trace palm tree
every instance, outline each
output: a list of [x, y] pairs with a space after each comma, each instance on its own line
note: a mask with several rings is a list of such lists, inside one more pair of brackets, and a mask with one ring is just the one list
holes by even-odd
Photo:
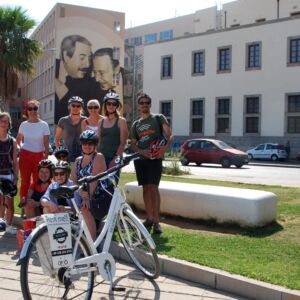
[[36, 22], [27, 15], [27, 12], [20, 7], [0, 7], [0, 110], [6, 110], [7, 103], [11, 97], [15, 96], [18, 86], [18, 76], [23, 73], [33, 74], [34, 66], [34, 62], [41, 53], [41, 46], [38, 41], [28, 38], [29, 31], [36, 25]]

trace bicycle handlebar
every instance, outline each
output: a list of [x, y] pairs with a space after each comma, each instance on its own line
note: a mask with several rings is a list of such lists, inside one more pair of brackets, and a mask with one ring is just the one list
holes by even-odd
[[89, 183], [100, 179], [104, 177], [108, 177], [110, 174], [119, 170], [130, 163], [130, 161], [135, 159], [139, 158], [140, 154], [138, 152], [131, 155], [126, 156], [125, 158], [121, 160], [118, 164], [111, 168], [107, 170], [106, 171], [93, 176], [88, 176], [78, 180], [78, 184], [80, 185], [84, 183]]

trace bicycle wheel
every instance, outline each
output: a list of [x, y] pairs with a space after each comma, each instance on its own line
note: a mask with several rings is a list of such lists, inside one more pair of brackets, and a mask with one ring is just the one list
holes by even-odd
[[[66, 268], [54, 269], [52, 263], [50, 245], [47, 226], [40, 229], [29, 245], [28, 254], [22, 263], [20, 275], [21, 287], [24, 299], [74, 299], [90, 299], [93, 293], [94, 281], [94, 272], [90, 272], [73, 276], [68, 280], [64, 275]], [[81, 239], [75, 255], [75, 259], [82, 258], [90, 255], [91, 253], [89, 248], [82, 237]], [[75, 238], [72, 232], [72, 244], [75, 245]], [[82, 265], [81, 267], [86, 267], [86, 265]]]
[[117, 223], [118, 232], [122, 242], [129, 256], [138, 269], [145, 274], [145, 276], [151, 279], [155, 279], [159, 276], [160, 270], [159, 262], [157, 254], [155, 248], [153, 249], [149, 243], [146, 234], [147, 231], [144, 227], [144, 231], [140, 228], [143, 226], [141, 223], [131, 216], [131, 212], [125, 209], [123, 212], [123, 219], [119, 216]]

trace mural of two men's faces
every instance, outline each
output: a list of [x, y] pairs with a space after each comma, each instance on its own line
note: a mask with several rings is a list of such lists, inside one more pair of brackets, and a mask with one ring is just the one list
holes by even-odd
[[86, 109], [86, 103], [91, 99], [98, 99], [101, 104], [104, 96], [110, 89], [113, 89], [122, 96], [123, 92], [122, 71], [119, 60], [119, 48], [104, 47], [92, 52], [92, 45], [89, 40], [79, 35], [69, 35], [62, 40], [60, 50], [60, 58], [56, 62], [55, 91], [56, 95], [55, 104], [55, 124], [62, 117], [68, 115], [68, 100], [73, 96], [79, 96], [84, 100]]

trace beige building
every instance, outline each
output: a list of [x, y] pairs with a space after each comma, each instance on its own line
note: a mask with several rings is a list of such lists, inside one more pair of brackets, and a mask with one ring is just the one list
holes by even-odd
[[[181, 34], [174, 34], [178, 18], [173, 19], [174, 27], [168, 25], [169, 20], [144, 26], [143, 45], [136, 45], [135, 48], [141, 48], [139, 55], [143, 56], [143, 90], [153, 97], [153, 111], [164, 113], [171, 122], [176, 141], [181, 141], [188, 137], [214, 137], [227, 141], [245, 149], [262, 142], [279, 142], [285, 144], [289, 139], [292, 150], [292, 157], [300, 148], [300, 90], [299, 86], [300, 66], [300, 1], [292, 0], [281, 1], [267, 0], [240, 0], [224, 5], [220, 11], [215, 7], [195, 12], [195, 14], [186, 16], [186, 31], [181, 25]], [[126, 40], [133, 44], [137, 36], [143, 36], [138, 27], [126, 31]], [[172, 38], [165, 40], [159, 39], [159, 33], [168, 29], [174, 29]], [[156, 41], [146, 42], [146, 36], [150, 34], [157, 37]]]
[[[48, 122], [53, 134], [54, 128], [55, 112], [62, 104], [61, 98], [57, 100], [55, 83], [57, 78], [62, 82], [67, 81], [70, 74], [67, 73], [62, 60], [63, 52], [61, 46], [64, 39], [70, 36], [80, 36], [89, 42], [89, 49], [90, 53], [87, 54], [89, 62], [91, 63], [91, 54], [101, 48], [111, 48], [114, 56], [113, 58], [118, 60], [122, 68], [123, 67], [124, 53], [125, 17], [124, 13], [71, 5], [65, 4], [57, 3], [35, 30], [31, 36], [43, 44], [44, 53], [36, 63], [35, 70], [35, 76], [31, 78], [29, 77], [24, 78], [24, 94], [28, 99], [35, 98], [40, 101], [40, 114], [42, 119]], [[83, 83], [82, 86], [89, 91], [89, 86]]]

